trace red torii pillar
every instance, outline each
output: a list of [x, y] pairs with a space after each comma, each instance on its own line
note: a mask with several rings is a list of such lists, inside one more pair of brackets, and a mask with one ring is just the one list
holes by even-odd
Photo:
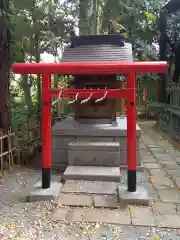
[[45, 189], [50, 188], [51, 176], [51, 100], [54, 95], [58, 96], [61, 89], [51, 89], [51, 74], [65, 74], [69, 75], [82, 74], [114, 74], [114, 75], [127, 73], [127, 89], [104, 89], [104, 93], [102, 89], [91, 90], [77, 89], [63, 90], [61, 96], [63, 98], [75, 98], [76, 93], [79, 93], [79, 98], [87, 98], [93, 91], [93, 98], [101, 98], [107, 90], [106, 98], [127, 98], [128, 102], [127, 107], [127, 159], [128, 181], [128, 191], [132, 192], [136, 192], [136, 73], [155, 73], [166, 72], [167, 66], [167, 62], [134, 62], [130, 63], [118, 62], [99, 62], [95, 63], [91, 62], [80, 62], [76, 63], [15, 63], [12, 67], [12, 72], [20, 74], [42, 74], [42, 188]]

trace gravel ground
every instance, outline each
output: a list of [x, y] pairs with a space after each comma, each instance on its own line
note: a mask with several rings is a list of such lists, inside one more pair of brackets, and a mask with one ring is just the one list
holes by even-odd
[[[54, 203], [45, 202], [27, 203], [23, 200], [34, 184], [38, 179], [40, 175], [40, 172], [23, 168], [19, 169], [13, 169], [13, 173], [6, 174], [0, 188], [0, 235], [0, 240], [11, 239], [19, 239], [24, 240], [33, 239], [44, 240], [48, 239], [67, 240], [109, 240], [126, 240], [149, 239], [159, 240], [161, 239], [166, 240], [170, 239], [175, 240], [180, 240], [180, 233], [178, 230], [149, 228], [145, 227], [123, 226], [106, 224], [96, 223], [82, 223], [60, 222], [55, 222], [51, 220], [52, 209], [55, 207]], [[147, 184], [145, 179], [140, 184]], [[53, 178], [58, 178], [60, 177], [54, 174]], [[126, 181], [126, 176], [123, 174], [124, 181]]]

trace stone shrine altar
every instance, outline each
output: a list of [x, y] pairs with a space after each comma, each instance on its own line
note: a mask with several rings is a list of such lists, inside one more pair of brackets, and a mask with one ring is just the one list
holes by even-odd
[[[117, 109], [119, 102], [117, 99], [106, 99], [105, 96], [98, 100], [89, 98], [87, 102], [84, 103], [77, 98], [73, 105], [74, 115], [66, 118], [61, 121], [57, 121], [52, 128], [52, 164], [54, 168], [66, 169], [64, 176], [65, 180], [69, 179], [74, 180], [82, 179], [87, 180], [102, 180], [119, 181], [119, 167], [127, 167], [127, 120], [125, 116], [117, 117]], [[65, 48], [62, 58], [62, 62], [100, 62], [104, 61], [111, 62], [133, 62], [132, 48], [131, 44], [126, 43], [123, 36], [117, 34], [115, 35], [81, 36], [71, 38], [71, 45]], [[116, 75], [76, 75], [71, 83], [69, 83], [69, 88], [84, 89], [118, 89], [120, 85]], [[141, 168], [141, 163], [139, 147], [140, 143], [141, 129], [136, 124], [137, 147], [136, 145], [137, 164], [137, 168]], [[87, 166], [91, 167], [93, 172], [90, 177], [86, 178], [83, 171], [88, 171]], [[95, 171], [99, 169], [108, 169], [109, 174], [96, 174]], [[73, 171], [82, 165], [80, 172], [72, 174], [69, 172], [68, 167]], [[116, 176], [110, 174], [111, 170], [117, 172]]]

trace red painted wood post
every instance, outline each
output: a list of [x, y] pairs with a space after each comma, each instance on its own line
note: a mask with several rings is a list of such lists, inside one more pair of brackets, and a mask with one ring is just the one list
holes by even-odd
[[128, 177], [127, 175], [128, 183], [128, 191], [131, 192], [135, 192], [136, 190], [136, 76], [135, 72], [129, 72], [127, 76], [127, 87], [131, 92], [128, 97], [127, 104], [127, 166], [127, 170]]
[[42, 188], [45, 189], [50, 188], [51, 176], [51, 129], [51, 97], [49, 93], [49, 90], [51, 86], [51, 78], [49, 74], [42, 74]]

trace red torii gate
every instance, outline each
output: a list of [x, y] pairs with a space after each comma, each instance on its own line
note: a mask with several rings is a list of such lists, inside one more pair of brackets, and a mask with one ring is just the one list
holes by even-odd
[[[117, 62], [64, 62], [60, 63], [15, 63], [12, 67], [12, 72], [20, 74], [42, 74], [42, 188], [45, 189], [50, 188], [51, 176], [51, 105], [52, 97], [56, 95], [58, 97], [60, 91], [61, 93], [61, 98], [75, 98], [76, 94], [79, 93], [78, 98], [88, 98], [91, 93], [93, 93], [92, 98], [101, 98], [106, 93], [106, 98], [125, 98], [128, 100], [127, 107], [127, 158], [128, 180], [128, 191], [132, 192], [136, 192], [136, 73], [162, 73], [167, 71], [167, 62], [131, 62], [133, 63]], [[88, 74], [126, 74], [127, 76], [127, 84], [126, 89], [76, 89], [51, 89], [51, 74], [67, 74], [65, 75]]]

